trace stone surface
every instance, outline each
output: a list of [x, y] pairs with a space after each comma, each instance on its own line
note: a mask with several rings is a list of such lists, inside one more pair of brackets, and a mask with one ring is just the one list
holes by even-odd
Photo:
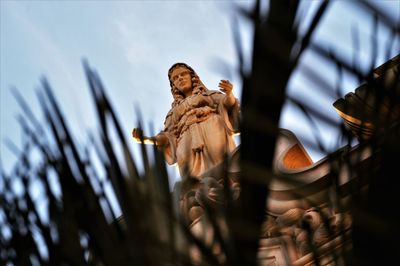
[[[150, 138], [144, 136], [144, 140], [149, 139], [153, 139], [159, 147], [164, 149], [166, 159], [169, 164], [177, 163], [182, 177], [199, 177], [204, 173], [222, 162], [226, 155], [231, 153], [237, 147], [232, 136], [238, 131], [239, 115], [239, 102], [232, 94], [233, 85], [227, 80], [222, 80], [219, 84], [220, 91], [210, 90], [206, 88], [192, 68], [183, 63], [177, 63], [170, 68], [168, 75], [170, 82], [171, 90], [174, 100], [171, 108], [166, 117], [164, 125], [164, 130], [154, 137]], [[134, 128], [133, 133], [134, 138], [140, 139], [140, 131]]]

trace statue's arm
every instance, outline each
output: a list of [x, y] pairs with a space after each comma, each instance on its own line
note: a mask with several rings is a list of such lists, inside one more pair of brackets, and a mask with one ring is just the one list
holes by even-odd
[[168, 145], [169, 140], [167, 136], [161, 132], [162, 133], [160, 133], [155, 136], [154, 135], [155, 142], [157, 146], [164, 147]]
[[224, 106], [228, 109], [230, 109], [235, 105], [236, 101], [236, 100], [232, 92], [233, 88], [233, 85], [227, 80], [221, 80], [219, 84], [220, 91], [224, 92], [225, 93], [225, 97], [223, 101]]
[[162, 132], [158, 134], [155, 136], [150, 137], [146, 136], [143, 135], [143, 131], [139, 128], [134, 128], [132, 131], [132, 135], [136, 142], [137, 141], [139, 143], [151, 144], [155, 144], [158, 146], [162, 147], [167, 145], [168, 143], [168, 137], [164, 134]]

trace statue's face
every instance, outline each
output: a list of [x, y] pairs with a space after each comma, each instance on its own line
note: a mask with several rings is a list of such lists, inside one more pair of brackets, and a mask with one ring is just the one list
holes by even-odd
[[192, 94], [192, 82], [190, 72], [188, 69], [182, 66], [183, 67], [178, 67], [173, 70], [171, 74], [171, 80], [175, 87], [186, 96], [188, 96]]

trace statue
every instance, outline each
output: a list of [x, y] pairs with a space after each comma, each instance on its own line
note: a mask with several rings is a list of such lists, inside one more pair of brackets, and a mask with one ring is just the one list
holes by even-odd
[[[169, 69], [168, 74], [172, 94], [174, 99], [170, 111], [167, 113], [164, 124], [164, 130], [153, 137], [142, 137], [143, 140], [151, 140], [160, 148], [164, 150], [166, 161], [170, 164], [177, 163], [182, 177], [190, 176], [200, 179], [201, 174], [222, 162], [225, 156], [234, 150], [236, 146], [232, 135], [238, 131], [239, 117], [239, 103], [232, 93], [233, 85], [227, 80], [222, 80], [219, 84], [220, 91], [212, 90], [208, 90], [201, 81], [199, 77], [191, 67], [183, 63], [176, 63]], [[133, 137], [137, 140], [141, 138], [141, 129], [135, 128], [132, 133]]]

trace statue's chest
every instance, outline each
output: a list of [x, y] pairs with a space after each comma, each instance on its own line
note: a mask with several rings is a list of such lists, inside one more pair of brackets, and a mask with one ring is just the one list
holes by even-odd
[[217, 105], [212, 101], [211, 97], [202, 95], [196, 95], [185, 99], [180, 105], [176, 107], [174, 114], [175, 134], [176, 136], [180, 136], [184, 132], [193, 124], [202, 122], [206, 120], [213, 114], [217, 113]]

